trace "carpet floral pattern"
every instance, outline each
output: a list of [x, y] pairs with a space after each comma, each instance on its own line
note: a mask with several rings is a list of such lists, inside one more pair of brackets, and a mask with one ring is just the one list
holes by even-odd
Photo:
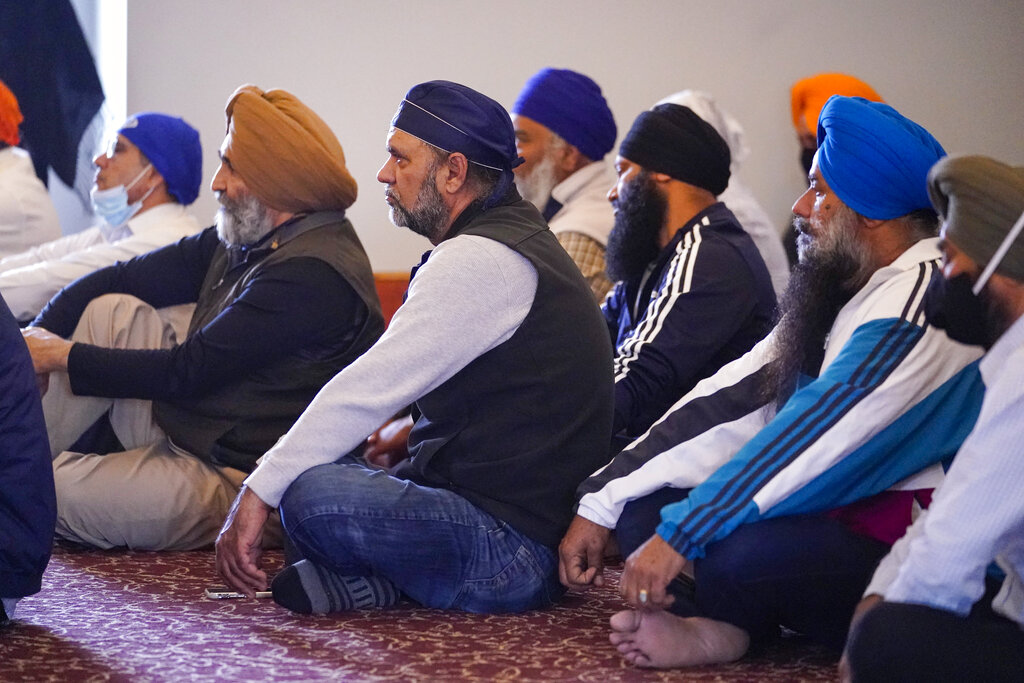
[[[294, 616], [267, 600], [214, 600], [203, 597], [204, 588], [217, 582], [212, 552], [160, 553], [88, 551], [59, 546], [46, 573], [43, 592], [20, 603], [14, 624], [0, 632], [0, 681], [315, 681], [326, 680], [385, 681], [826, 681], [835, 679], [835, 655], [794, 640], [784, 641], [764, 654], [729, 665], [670, 672], [638, 670], [623, 662], [607, 639], [607, 618], [623, 606], [612, 586], [570, 595], [555, 609], [518, 615], [477, 615], [424, 609], [407, 602], [387, 611], [361, 611], [338, 616], [312, 617]], [[280, 567], [281, 553], [269, 554], [271, 568]]]

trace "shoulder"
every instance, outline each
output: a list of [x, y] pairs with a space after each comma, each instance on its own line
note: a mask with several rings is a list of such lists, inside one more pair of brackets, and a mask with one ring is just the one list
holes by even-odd
[[922, 304], [925, 291], [932, 273], [938, 266], [938, 261], [924, 261], [899, 269], [887, 268], [875, 273], [864, 288], [858, 292], [847, 306], [861, 322], [882, 318], [900, 319], [918, 325], [924, 325]]
[[682, 262], [703, 278], [724, 279], [750, 276], [750, 253], [756, 253], [756, 248], [750, 236], [744, 232], [732, 214], [728, 212], [713, 219], [707, 216], [688, 231], [682, 232], [666, 247], [672, 250], [671, 258], [673, 262]]
[[169, 202], [152, 208], [145, 212], [133, 218], [128, 224], [133, 234], [121, 241], [131, 240], [140, 241], [152, 240], [167, 241], [184, 237], [200, 232], [201, 227], [197, 220], [181, 205], [174, 202]]
[[510, 281], [532, 280], [536, 282], [536, 271], [530, 261], [510, 247], [496, 240], [479, 235], [459, 235], [443, 242], [434, 249], [428, 261], [421, 269], [421, 274], [429, 274], [432, 279], [443, 273], [457, 282], [491, 282], [499, 278]]

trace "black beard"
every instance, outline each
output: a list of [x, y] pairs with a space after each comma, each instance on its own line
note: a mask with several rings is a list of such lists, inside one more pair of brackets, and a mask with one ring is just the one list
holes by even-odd
[[763, 383], [763, 395], [770, 402], [774, 402], [777, 410], [782, 407], [795, 390], [800, 373], [817, 377], [824, 357], [824, 349], [826, 338], [840, 310], [869, 279], [871, 271], [851, 253], [834, 249], [826, 251], [815, 251], [794, 267], [787, 287], [779, 303], [779, 320], [774, 331], [774, 345], [778, 352], [776, 360], [768, 366]]
[[614, 282], [630, 280], [641, 276], [650, 263], [656, 259], [661, 250], [659, 241], [667, 209], [667, 201], [664, 195], [659, 191], [649, 173], [645, 172], [640, 173], [635, 180], [625, 185], [615, 205], [616, 210], [613, 227], [609, 236], [606, 251], [606, 268], [609, 278]]

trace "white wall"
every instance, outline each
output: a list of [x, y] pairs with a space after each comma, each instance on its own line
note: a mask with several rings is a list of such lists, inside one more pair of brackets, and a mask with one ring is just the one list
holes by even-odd
[[796, 79], [822, 71], [845, 71], [869, 81], [891, 104], [932, 131], [950, 152], [981, 152], [1024, 166], [1024, 39], [1024, 3], [1001, 0], [860, 0], [853, 2], [814, 0], [635, 0], [631, 2], [600, 0], [521, 0], [512, 4], [480, 0], [295, 0], [131, 0], [128, 9], [128, 111], [160, 110], [181, 115], [200, 129], [204, 146], [204, 188], [194, 210], [203, 222], [212, 218], [216, 204], [208, 188], [224, 129], [223, 104], [240, 83], [289, 89], [330, 123], [345, 148], [348, 165], [360, 185], [360, 198], [349, 212], [377, 270], [406, 270], [429, 243], [388, 223], [382, 188], [375, 180], [391, 115], [407, 89], [418, 82], [442, 77], [469, 85], [510, 106], [524, 81], [542, 66], [570, 67], [592, 76], [603, 88], [623, 134], [637, 114], [668, 93], [687, 87], [709, 90], [746, 127], [752, 152], [741, 173], [782, 227], [787, 222], [792, 201], [803, 188], [795, 136], [790, 123], [788, 88]]

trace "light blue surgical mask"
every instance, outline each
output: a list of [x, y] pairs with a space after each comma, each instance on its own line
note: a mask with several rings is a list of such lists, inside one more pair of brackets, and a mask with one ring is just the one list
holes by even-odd
[[152, 164], [148, 164], [127, 186], [121, 185], [102, 190], [94, 186], [90, 192], [94, 212], [103, 219], [111, 228], [118, 228], [122, 226], [136, 214], [141, 208], [142, 203], [152, 192], [155, 187], [150, 189], [138, 202], [128, 204], [128, 190], [135, 185], [152, 166]]

